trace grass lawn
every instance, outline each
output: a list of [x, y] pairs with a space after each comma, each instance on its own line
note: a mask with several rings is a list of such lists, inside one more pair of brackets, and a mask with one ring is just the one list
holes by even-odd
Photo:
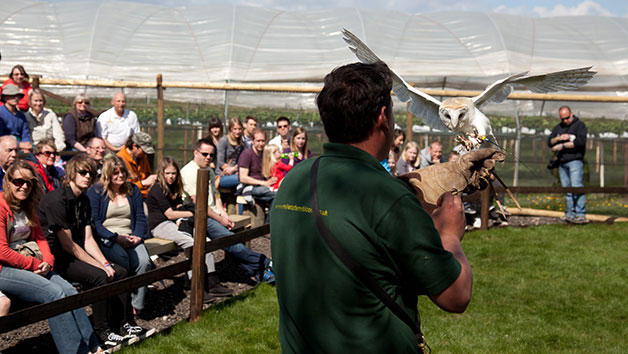
[[[551, 225], [538, 227], [494, 229], [484, 232], [478, 231], [466, 234], [463, 244], [474, 270], [474, 290], [472, 302], [464, 314], [449, 314], [439, 309], [423, 296], [419, 302], [424, 334], [434, 353], [589, 353], [626, 353], [628, 345], [628, 224], [590, 224], [581, 226]], [[167, 334], [159, 334], [127, 349], [123, 353], [280, 353], [277, 336], [278, 316], [274, 288], [263, 285], [254, 290], [204, 312], [202, 321], [196, 324], [180, 323]]]

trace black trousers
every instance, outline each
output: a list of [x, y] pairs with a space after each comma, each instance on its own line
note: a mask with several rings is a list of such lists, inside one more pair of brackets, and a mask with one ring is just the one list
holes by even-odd
[[[124, 293], [99, 302], [92, 304], [94, 328], [95, 333], [102, 339], [107, 331], [118, 333], [121, 325], [128, 322], [132, 322], [133, 317], [130, 298], [130, 293]], [[55, 265], [55, 271], [68, 281], [80, 283], [85, 289], [89, 289], [104, 285], [109, 282], [105, 271], [92, 265], [75, 258], [71, 260], [58, 260]], [[124, 267], [111, 263], [115, 273], [113, 281], [122, 279], [128, 276], [128, 272]]]

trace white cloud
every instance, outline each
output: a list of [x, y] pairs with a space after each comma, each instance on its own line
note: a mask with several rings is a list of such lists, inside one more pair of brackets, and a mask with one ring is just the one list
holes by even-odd
[[596, 2], [590, 0], [586, 0], [574, 7], [569, 7], [562, 5], [557, 5], [552, 9], [548, 9], [544, 7], [535, 7], [531, 10], [541, 17], [564, 16], [581, 16], [590, 15], [611, 16], [615, 15]]

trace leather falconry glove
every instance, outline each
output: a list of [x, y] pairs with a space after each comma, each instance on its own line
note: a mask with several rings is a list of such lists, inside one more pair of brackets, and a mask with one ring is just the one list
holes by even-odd
[[505, 160], [506, 154], [494, 148], [485, 148], [467, 153], [455, 161], [437, 164], [414, 171], [398, 177], [411, 186], [425, 209], [430, 212], [437, 207], [438, 198], [445, 192], [450, 192], [455, 195], [459, 195], [464, 192], [471, 193], [477, 190], [486, 188], [490, 182], [490, 176], [496, 162], [500, 162]]

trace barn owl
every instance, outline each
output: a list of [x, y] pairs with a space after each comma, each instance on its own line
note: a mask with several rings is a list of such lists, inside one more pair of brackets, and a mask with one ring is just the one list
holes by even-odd
[[[517, 84], [525, 86], [531, 91], [537, 93], [543, 93], [577, 88], [587, 83], [596, 72], [590, 71], [591, 67], [581, 68], [531, 76], [526, 76], [527, 72], [518, 73], [497, 81], [489, 86], [479, 95], [472, 98], [462, 97], [448, 98], [441, 102], [437, 99], [411, 86], [391, 69], [393, 84], [392, 89], [401, 101], [406, 102], [411, 100], [408, 110], [413, 114], [423, 119], [426, 124], [434, 129], [444, 131], [449, 130], [461, 134], [469, 140], [463, 139], [467, 149], [474, 148], [487, 141], [498, 146], [489, 120], [479, 109], [487, 102], [503, 102], [513, 90], [511, 84]], [[344, 39], [358, 59], [364, 63], [373, 63], [381, 61], [360, 39], [348, 30], [343, 29]]]

